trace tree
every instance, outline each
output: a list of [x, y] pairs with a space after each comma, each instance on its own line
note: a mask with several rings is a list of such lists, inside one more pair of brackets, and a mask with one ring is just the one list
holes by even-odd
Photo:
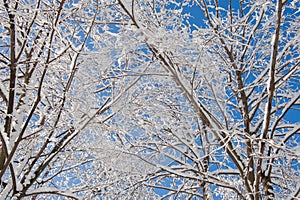
[[[131, 85], [133, 80], [126, 77], [121, 77], [122, 70], [126, 70], [115, 64], [117, 58], [123, 53], [116, 49], [112, 36], [104, 33], [108, 26], [118, 21], [112, 4], [96, 1], [82, 1], [75, 3], [71, 1], [50, 1], [46, 0], [28, 1], [4, 1], [0, 3], [1, 21], [0, 60], [1, 66], [0, 71], [1, 75], [0, 86], [1, 141], [0, 172], [1, 186], [0, 193], [1, 198], [12, 199], [60, 198], [68, 197], [75, 199], [80, 197], [95, 198], [101, 193], [110, 199], [115, 195], [121, 196], [120, 191], [135, 179], [129, 172], [134, 172], [137, 167], [132, 164], [136, 160], [119, 152], [107, 138], [105, 124], [115, 113], [111, 107]], [[114, 156], [114, 162], [119, 163], [117, 168], [112, 168], [113, 164], [111, 156]], [[146, 169], [145, 165], [139, 161], [139, 169]], [[114, 194], [108, 187], [115, 187]]]
[[[38, 0], [34, 1], [2, 1], [1, 6], [1, 38], [0, 43], [1, 83], [0, 87], [1, 133], [0, 175], [1, 181], [1, 198], [60, 198], [111, 199], [115, 198], [152, 199], [164, 198], [207, 199], [217, 198], [230, 199], [269, 199], [296, 198], [300, 196], [299, 175], [299, 118], [291, 119], [290, 115], [299, 113], [299, 19], [298, 1], [230, 1], [221, 2], [206, 0], [177, 1], [155, 0], [59, 1]], [[194, 18], [204, 16], [204, 22], [196, 24]], [[197, 13], [188, 14], [197, 9]]]
[[[299, 180], [299, 111], [299, 20], [298, 1], [228, 1], [224, 2], [199, 0], [188, 3], [173, 1], [119, 1], [125, 19], [134, 26], [136, 36], [149, 57], [148, 62], [149, 67], [141, 80], [132, 89], [127, 99], [127, 104], [116, 117], [119, 122], [114, 129], [121, 129], [116, 136], [126, 148], [128, 152], [157, 167], [157, 171], [148, 175], [140, 184], [156, 188], [164, 194], [163, 198], [208, 199], [220, 197], [224, 199], [274, 199], [299, 198], [300, 193]], [[205, 20], [203, 26], [193, 26], [186, 11], [188, 6], [202, 11]]]

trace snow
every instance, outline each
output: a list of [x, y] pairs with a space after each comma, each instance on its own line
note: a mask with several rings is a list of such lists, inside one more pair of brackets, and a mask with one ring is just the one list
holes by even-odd
[[[268, 113], [268, 105], [266, 104], [265, 106], [264, 117], [262, 131], [265, 132], [263, 131], [267, 129], [267, 125]], [[261, 134], [260, 137], [260, 139], [263, 139], [264, 135], [265, 134]]]
[[214, 28], [216, 28], [216, 26], [220, 26], [221, 24], [221, 22], [219, 18], [214, 15], [211, 15], [212, 19], [214, 23]]
[[276, 35], [277, 34], [273, 34], [271, 42], [272, 46], [274, 46], [275, 45]]
[[290, 131], [285, 133], [285, 138], [283, 139], [283, 143], [284, 143], [292, 136], [300, 130], [300, 123], [299, 123]]
[[5, 197], [7, 197], [11, 191], [12, 185], [11, 179], [8, 179], [7, 183], [6, 181], [7, 184], [5, 188], [1, 191], [0, 196], [1, 199], [5, 199]]
[[73, 192], [66, 190], [60, 190], [55, 188], [47, 187], [42, 187], [35, 189], [31, 190], [26, 193], [27, 195], [42, 194], [44, 193], [45, 194], [49, 193], [60, 194], [64, 196], [69, 197], [76, 199], [83, 199], [81, 198], [73, 193]]
[[31, 171], [26, 177], [24, 183], [24, 185], [29, 185], [30, 184], [30, 180], [35, 177], [34, 176], [34, 175]]
[[299, 145], [294, 148], [294, 149], [296, 156], [300, 157], [300, 146]]
[[266, 7], [271, 3], [269, 2], [265, 2], [262, 6], [263, 11], [267, 11], [268, 8]]
[[16, 187], [17, 187], [17, 191], [21, 191], [23, 189], [23, 185], [19, 182], [17, 182]]
[[123, 0], [121, 1], [128, 12], [132, 14], [132, 0]]
[[273, 193], [273, 190], [272, 189], [268, 189], [269, 194], [270, 193]]

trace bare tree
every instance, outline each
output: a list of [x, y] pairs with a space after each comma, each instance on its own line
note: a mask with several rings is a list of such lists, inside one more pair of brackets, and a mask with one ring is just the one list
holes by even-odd
[[[191, 199], [196, 198], [211, 199], [218, 196], [224, 199], [292, 199], [300, 197], [299, 172], [299, 100], [300, 96], [299, 87], [299, 34], [300, 20], [297, 1], [215, 1], [197, 0], [189, 2], [163, 1], [127, 1], [119, 0], [120, 9], [128, 23], [134, 24], [128, 28], [135, 31], [130, 34], [136, 37], [148, 58], [149, 67], [142, 78], [132, 89], [127, 99], [127, 104], [116, 117], [119, 122], [113, 129], [120, 129], [116, 136], [126, 148], [128, 153], [134, 155], [157, 167], [157, 171], [144, 178], [139, 184], [155, 188], [163, 194], [163, 198], [182, 198]], [[190, 21], [186, 10], [188, 6], [198, 10], [205, 17], [202, 25], [194, 26]]]
[[[87, 199], [156, 199], [160, 198], [211, 199], [218, 197], [225, 199], [291, 199], [300, 197], [299, 172], [299, 117], [291, 118], [292, 114], [299, 114], [299, 33], [300, 23], [299, 2], [278, 0], [270, 1], [221, 1], [201, 0], [181, 1], [157, 0], [57, 1], [40, 0], [34, 1], [4, 1], [0, 5], [1, 18], [0, 33], [0, 98], [1, 132], [0, 173], [1, 187], [0, 194], [2, 198], [22, 199], [54, 198]], [[191, 10], [197, 10], [200, 19], [204, 15], [203, 23], [193, 24], [197, 15]]]
[[[110, 198], [126, 193], [125, 188], [134, 180], [134, 175], [128, 174], [135, 168], [134, 161], [129, 155], [125, 156], [111, 143], [107, 133], [108, 122], [118, 109], [112, 110], [111, 106], [120, 99], [124, 91], [128, 90], [138, 77], [122, 77], [122, 71], [129, 68], [119, 66], [116, 62], [117, 58], [122, 57], [123, 52], [116, 48], [113, 35], [103, 33], [111, 28], [119, 21], [112, 2], [90, 1], [80, 1], [76, 3], [71, 1], [49, 1], [45, 0], [29, 1], [4, 1], [0, 3], [1, 22], [0, 29], [1, 36], [0, 45], [0, 95], [1, 135], [0, 173], [1, 185], [0, 194], [1, 198], [19, 199], [24, 198], [35, 199], [41, 197], [67, 198], [75, 199], [82, 197], [94, 199], [100, 194], [104, 197]], [[112, 167], [112, 163], [118, 163], [118, 167]], [[144, 165], [138, 169], [145, 169]], [[139, 161], [140, 166], [144, 164]]]

